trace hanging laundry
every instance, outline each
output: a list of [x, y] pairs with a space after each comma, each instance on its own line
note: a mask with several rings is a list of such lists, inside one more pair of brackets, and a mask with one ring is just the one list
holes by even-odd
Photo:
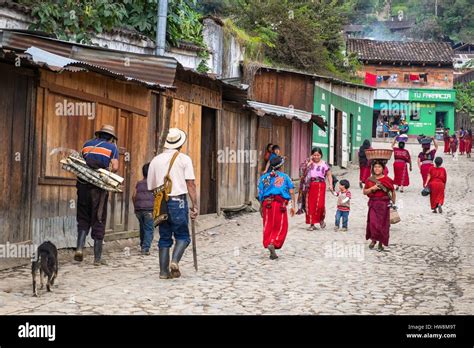
[[410, 81], [419, 81], [420, 79], [420, 78], [419, 74], [410, 74], [409, 77]]
[[383, 77], [383, 81], [387, 81], [390, 77], [390, 75], [384, 75]]
[[366, 85], [372, 86], [376, 86], [377, 84], [377, 75], [376, 75], [366, 72], [365, 77], [365, 81], [364, 81]]
[[377, 83], [381, 83], [383, 81], [383, 77], [378, 75], [377, 78]]
[[427, 82], [427, 77], [428, 73], [424, 73], [419, 75], [420, 79], [422, 79], [426, 84]]
[[409, 82], [409, 75], [408, 74], [404, 74], [404, 82]]
[[389, 76], [391, 77], [390, 78], [389, 82], [395, 83], [396, 81], [397, 83], [398, 74], [393, 74]]

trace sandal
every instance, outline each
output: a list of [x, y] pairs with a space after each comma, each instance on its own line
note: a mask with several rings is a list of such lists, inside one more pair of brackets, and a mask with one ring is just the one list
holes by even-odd
[[373, 249], [375, 246], [376, 242], [374, 241], [372, 241], [369, 245], [369, 249]]
[[384, 251], [384, 249], [383, 245], [379, 242], [377, 249], [379, 251]]
[[316, 230], [316, 227], [313, 225], [311, 225], [308, 229], [308, 231], [312, 231]]
[[321, 224], [320, 225], [321, 229], [324, 229], [326, 227], [326, 223], [323, 221], [319, 223]]
[[442, 207], [440, 204], [438, 207], [438, 212], [441, 213], [442, 213]]

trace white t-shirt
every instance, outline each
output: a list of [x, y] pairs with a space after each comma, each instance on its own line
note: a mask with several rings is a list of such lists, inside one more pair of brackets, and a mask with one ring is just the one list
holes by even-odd
[[[172, 182], [172, 190], [169, 196], [176, 196], [188, 193], [186, 182], [186, 180], [194, 180], [195, 178], [191, 157], [181, 153], [177, 157], [171, 169], [170, 174]], [[147, 179], [147, 185], [149, 190], [153, 190], [163, 184], [164, 178], [168, 170], [171, 159], [177, 150], [169, 149], [165, 149], [164, 152], [154, 157], [150, 164]]]

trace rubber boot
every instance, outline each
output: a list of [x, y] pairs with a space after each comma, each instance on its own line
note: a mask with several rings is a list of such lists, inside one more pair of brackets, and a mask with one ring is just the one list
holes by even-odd
[[77, 244], [76, 251], [74, 256], [74, 260], [81, 262], [83, 261], [83, 247], [84, 249], [87, 233], [88, 232], [84, 230], [80, 230], [78, 231]]
[[159, 248], [159, 255], [160, 273], [159, 278], [162, 279], [167, 279], [171, 278], [170, 273], [169, 267], [170, 259], [170, 248]]
[[103, 240], [94, 240], [94, 265], [96, 266], [105, 265], [107, 264], [105, 260], [102, 259]]
[[172, 259], [170, 267], [171, 271], [171, 277], [174, 278], [179, 278], [181, 275], [179, 268], [179, 262], [183, 256], [184, 252], [189, 244], [189, 242], [182, 240], [177, 240], [173, 251]]

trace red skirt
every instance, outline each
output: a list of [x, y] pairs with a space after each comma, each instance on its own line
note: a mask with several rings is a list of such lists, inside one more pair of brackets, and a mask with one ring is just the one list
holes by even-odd
[[368, 178], [369, 178], [371, 174], [370, 170], [370, 166], [360, 166], [360, 170], [359, 179], [360, 182], [365, 183]]
[[287, 235], [288, 229], [288, 218], [286, 204], [287, 206], [287, 201], [277, 195], [275, 198], [269, 201], [264, 199], [263, 204], [263, 245], [266, 249], [269, 244], [273, 244], [276, 249], [280, 249], [283, 245]]
[[450, 143], [449, 138], [448, 140], [444, 140], [444, 153], [450, 153]]
[[315, 224], [324, 221], [325, 217], [325, 204], [326, 186], [325, 182], [316, 182], [311, 182], [308, 194], [306, 196], [306, 211], [307, 209], [306, 218], [306, 224]]
[[459, 150], [461, 154], [464, 154], [465, 150], [465, 141], [464, 139], [460, 139]]
[[397, 161], [397, 159], [394, 163], [394, 184], [398, 186], [409, 186], [409, 180], [408, 167], [407, 162], [403, 161]]
[[431, 192], [430, 195], [430, 199], [431, 209], [435, 209], [436, 208], [438, 204], [443, 206], [444, 202], [445, 188], [445, 184], [440, 180], [438, 180], [434, 179], [436, 180], [431, 180], [429, 184]]
[[470, 154], [472, 150], [472, 140], [465, 140], [465, 152], [468, 154]]
[[389, 240], [390, 218], [390, 210], [389, 206], [390, 200], [388, 197], [381, 197], [379, 198], [373, 197], [369, 199], [368, 205], [369, 207], [367, 219], [366, 236], [366, 240], [370, 239], [373, 241], [380, 242], [387, 247]]
[[427, 164], [422, 164], [420, 170], [423, 182], [422, 185], [423, 185], [423, 187], [426, 182], [429, 173], [429, 169], [434, 166], [433, 165], [432, 163], [425, 163]]

